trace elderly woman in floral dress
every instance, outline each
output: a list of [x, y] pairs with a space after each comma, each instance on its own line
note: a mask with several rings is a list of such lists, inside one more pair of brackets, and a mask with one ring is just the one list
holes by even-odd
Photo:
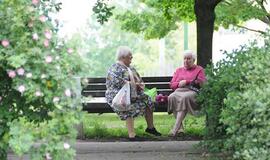
[[169, 114], [173, 113], [176, 119], [175, 125], [174, 126], [169, 135], [174, 137], [177, 136], [177, 133], [183, 132], [183, 127], [182, 122], [184, 119], [187, 113], [193, 114], [194, 115], [197, 105], [195, 100], [196, 92], [190, 89], [189, 88], [188, 86], [194, 79], [196, 84], [201, 85], [205, 82], [206, 78], [205, 79], [204, 69], [200, 66], [194, 64], [195, 60], [196, 60], [196, 56], [192, 51], [188, 50], [184, 52], [184, 67], [177, 68], [170, 83], [170, 87], [175, 91], [173, 93], [169, 95], [168, 100], [168, 112]]
[[[125, 120], [128, 131], [129, 140], [133, 141], [139, 140], [135, 133], [134, 128], [134, 118], [143, 114], [147, 123], [147, 127], [145, 131], [156, 136], [162, 135], [155, 129], [153, 122], [153, 104], [150, 97], [143, 93], [144, 88], [144, 84], [141, 78], [136, 70], [131, 66], [130, 66], [132, 58], [132, 53], [129, 48], [125, 46], [120, 46], [117, 51], [117, 62], [109, 68], [106, 80], [106, 84], [107, 90], [105, 95], [108, 103], [114, 111], [119, 116], [121, 120]], [[131, 97], [131, 105], [127, 106], [128, 110], [124, 111], [120, 111], [112, 105], [113, 99], [119, 91], [124, 85], [126, 83], [130, 83]]]

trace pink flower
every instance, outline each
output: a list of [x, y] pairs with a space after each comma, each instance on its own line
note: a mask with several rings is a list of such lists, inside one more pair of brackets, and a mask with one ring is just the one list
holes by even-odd
[[70, 54], [73, 53], [73, 49], [72, 48], [68, 48], [67, 52]]
[[26, 76], [27, 78], [31, 78], [32, 77], [32, 73], [27, 73]]
[[45, 47], [48, 47], [49, 45], [49, 40], [45, 39], [43, 44], [44, 44]]
[[71, 146], [67, 143], [64, 143], [64, 149], [69, 149], [70, 147]]
[[53, 60], [52, 56], [49, 55], [48, 57], [47, 55], [45, 59], [46, 63], [51, 63]]
[[9, 72], [8, 70], [8, 75], [10, 78], [14, 78], [16, 76], [16, 72], [12, 70], [10, 70]]
[[1, 44], [3, 45], [1, 46], [8, 47], [9, 45], [9, 41], [7, 40], [2, 40]]
[[25, 91], [25, 86], [24, 85], [20, 85], [18, 88], [18, 91], [22, 93]]
[[70, 89], [66, 89], [65, 91], [65, 95], [68, 97], [72, 96], [71, 95], [71, 93]]
[[39, 20], [42, 22], [46, 22], [47, 19], [46, 16], [42, 15], [39, 17]]
[[49, 153], [47, 153], [45, 154], [46, 160], [52, 160], [52, 158]]
[[58, 103], [60, 99], [59, 97], [54, 97], [53, 100], [54, 103]]
[[46, 30], [44, 34], [47, 39], [51, 39], [52, 38], [52, 34], [50, 30]]
[[18, 75], [22, 75], [20, 76], [24, 75], [25, 70], [22, 68], [21, 68], [17, 69], [17, 71]]
[[39, 97], [40, 96], [43, 94], [39, 91], [36, 91], [35, 94], [35, 96]]
[[32, 4], [37, 5], [38, 5], [39, 1], [40, 0], [32, 0]]
[[32, 37], [34, 40], [38, 40], [39, 38], [38, 34], [36, 33], [35, 32], [32, 36]]

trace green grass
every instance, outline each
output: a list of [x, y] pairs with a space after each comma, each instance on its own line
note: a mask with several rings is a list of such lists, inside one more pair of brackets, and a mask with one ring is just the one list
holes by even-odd
[[[109, 113], [105, 114], [86, 114], [83, 122], [84, 128], [84, 133], [87, 138], [118, 138], [127, 137], [128, 133], [126, 128], [125, 121], [121, 121], [118, 116], [114, 113]], [[185, 133], [190, 136], [202, 137], [203, 135], [205, 123], [205, 117], [196, 117], [188, 115], [185, 119], [184, 123]], [[167, 136], [169, 132], [173, 126], [175, 122], [175, 118], [173, 116], [166, 113], [154, 113], [154, 123], [157, 130], [163, 134], [161, 135]], [[134, 122], [136, 133], [137, 135], [147, 137], [152, 137], [143, 131], [147, 127], [144, 117], [137, 117]]]

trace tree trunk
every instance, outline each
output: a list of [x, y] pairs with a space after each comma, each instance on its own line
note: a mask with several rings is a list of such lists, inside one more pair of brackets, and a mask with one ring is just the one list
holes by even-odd
[[197, 35], [197, 63], [203, 67], [206, 67], [206, 65], [211, 63], [212, 57], [212, 42], [214, 29], [215, 13], [215, 6], [221, 1], [209, 0], [195, 0], [194, 10], [195, 12], [196, 17]]

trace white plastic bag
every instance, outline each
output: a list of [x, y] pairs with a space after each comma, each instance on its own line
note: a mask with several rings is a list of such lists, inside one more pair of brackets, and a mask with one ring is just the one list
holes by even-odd
[[120, 111], [127, 111], [130, 104], [131, 104], [130, 95], [130, 84], [128, 83], [126, 83], [120, 90], [116, 95], [114, 98], [112, 102], [112, 106], [115, 110]]

